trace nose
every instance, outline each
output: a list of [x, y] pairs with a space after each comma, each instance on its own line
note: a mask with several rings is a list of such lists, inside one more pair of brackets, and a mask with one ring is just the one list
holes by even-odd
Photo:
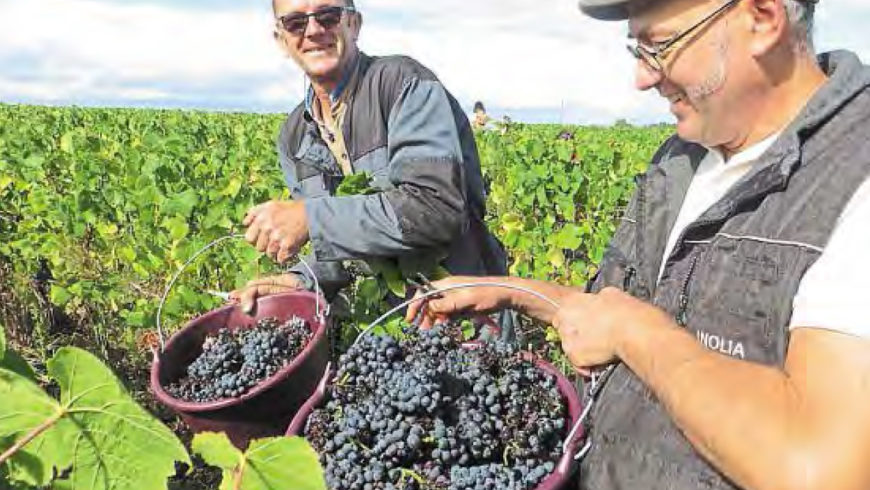
[[637, 90], [644, 91], [648, 90], [659, 84], [663, 78], [663, 74], [659, 71], [654, 69], [646, 62], [638, 58], [635, 68], [635, 86]]
[[313, 17], [310, 17], [307, 24], [305, 34], [306, 37], [312, 37], [321, 34], [327, 30]]

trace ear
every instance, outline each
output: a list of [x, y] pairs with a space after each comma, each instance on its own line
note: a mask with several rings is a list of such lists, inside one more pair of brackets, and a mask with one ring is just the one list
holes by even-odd
[[284, 33], [276, 28], [273, 32], [273, 38], [279, 50], [280, 50], [284, 57], [290, 57], [290, 53]]
[[762, 56], [775, 49], [780, 43], [787, 42], [790, 34], [789, 20], [782, 0], [749, 0], [744, 3], [747, 23], [745, 23], [746, 33], [749, 37], [748, 46], [752, 55], [758, 57]]
[[358, 11], [353, 13], [353, 15], [349, 16], [349, 25], [352, 35], [354, 41], [358, 40], [360, 31], [362, 26], [363, 22], [362, 14]]

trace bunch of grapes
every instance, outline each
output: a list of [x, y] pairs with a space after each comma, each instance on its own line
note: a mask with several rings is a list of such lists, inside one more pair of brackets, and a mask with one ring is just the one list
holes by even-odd
[[427, 330], [408, 330], [401, 341], [388, 336], [370, 336], [362, 339], [341, 357], [327, 403], [310, 415], [304, 434], [319, 453], [331, 490], [442, 489], [446, 490], [483, 489], [524, 490], [534, 488], [554, 470], [561, 456], [561, 443], [568, 431], [567, 410], [554, 376], [526, 361], [512, 345], [495, 342], [468, 349], [460, 345], [461, 334], [450, 325]]
[[232, 330], [222, 328], [214, 335], [207, 336], [203, 344], [202, 352], [187, 368], [186, 376], [167, 387], [167, 392], [175, 398], [192, 402], [208, 402], [220, 399], [239, 397], [263, 380], [271, 376], [288, 364], [305, 348], [312, 336], [309, 326], [305, 320], [295, 316], [282, 325], [274, 318], [261, 319], [253, 328]]

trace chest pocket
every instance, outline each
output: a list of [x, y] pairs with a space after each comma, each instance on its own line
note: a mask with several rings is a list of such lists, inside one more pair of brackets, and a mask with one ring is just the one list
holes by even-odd
[[792, 301], [807, 266], [801, 250], [790, 245], [729, 238], [717, 236], [701, 254], [690, 284], [689, 297], [690, 302], [688, 327], [705, 347], [736, 358], [772, 365], [781, 365], [784, 361], [787, 343], [787, 328], [791, 315]]
[[312, 135], [308, 134], [296, 154], [293, 162], [301, 193], [300, 197], [307, 198], [322, 197], [334, 194], [343, 178], [341, 171], [334, 157], [324, 143], [316, 139]]

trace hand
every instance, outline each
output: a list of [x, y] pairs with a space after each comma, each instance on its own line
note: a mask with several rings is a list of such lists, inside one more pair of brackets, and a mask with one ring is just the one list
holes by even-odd
[[617, 359], [621, 336], [626, 334], [633, 328], [642, 328], [650, 322], [672, 322], [665, 312], [654, 306], [637, 299], [617, 288], [606, 288], [596, 294], [589, 294], [578, 292], [563, 297], [561, 306], [553, 320], [553, 326], [558, 329], [563, 349], [573, 366], [582, 372], [588, 372], [588, 368], [610, 363]]
[[271, 276], [249, 281], [244, 288], [237, 290], [231, 292], [229, 296], [231, 301], [240, 303], [242, 310], [246, 313], [250, 314], [253, 310], [258, 297], [298, 290], [304, 288], [301, 278], [296, 274], [290, 274]]
[[247, 213], [242, 224], [248, 228], [244, 238], [250, 243], [256, 246], [258, 251], [266, 253], [276, 261], [282, 263], [299, 252], [309, 238], [309, 229], [303, 201], [271, 201], [251, 208]]
[[[420, 324], [421, 328], [428, 328], [439, 321], [446, 317], [460, 313], [481, 314], [499, 310], [507, 307], [510, 301], [509, 290], [496, 287], [474, 287], [451, 290], [421, 301], [416, 301], [409, 306], [406, 316], [407, 322], [413, 322], [419, 313], [423, 312]], [[452, 276], [432, 283], [435, 288], [440, 289], [465, 283], [493, 281], [498, 278]], [[420, 297], [424, 293], [418, 292], [414, 297]]]

